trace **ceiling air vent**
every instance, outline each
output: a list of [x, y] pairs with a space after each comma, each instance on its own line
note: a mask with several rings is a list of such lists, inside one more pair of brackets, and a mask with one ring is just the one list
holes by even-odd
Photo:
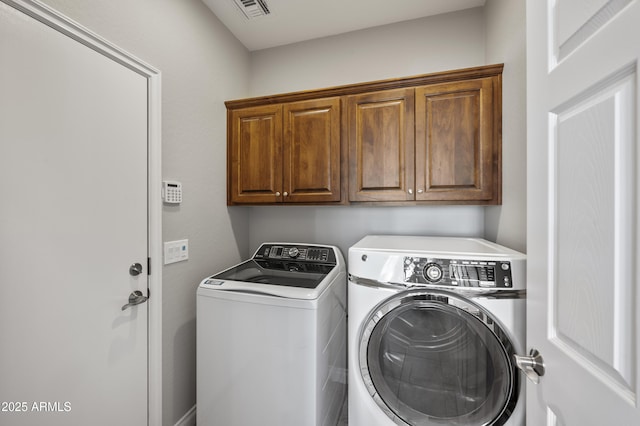
[[252, 19], [257, 18], [261, 16], [269, 15], [270, 11], [267, 4], [265, 0], [234, 0], [235, 3], [239, 8], [247, 19]]

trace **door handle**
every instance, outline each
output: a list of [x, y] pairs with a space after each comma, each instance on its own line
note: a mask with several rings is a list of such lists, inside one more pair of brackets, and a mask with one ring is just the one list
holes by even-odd
[[146, 302], [148, 299], [148, 297], [143, 295], [143, 294], [140, 290], [136, 290], [130, 294], [128, 301], [128, 303], [123, 306], [122, 306], [121, 310], [123, 311], [133, 306]]
[[539, 384], [540, 377], [544, 376], [545, 372], [544, 360], [537, 349], [531, 349], [529, 355], [530, 356], [524, 356], [514, 355], [516, 366], [522, 371], [523, 371], [527, 378], [535, 384]]

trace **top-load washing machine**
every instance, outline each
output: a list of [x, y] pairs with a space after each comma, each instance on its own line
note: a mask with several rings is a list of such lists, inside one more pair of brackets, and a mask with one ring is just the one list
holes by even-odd
[[346, 396], [347, 331], [346, 316], [346, 265], [338, 247], [321, 245], [284, 243], [263, 243], [250, 259], [203, 280], [197, 289], [197, 425], [202, 426], [335, 426]]
[[482, 239], [460, 238], [396, 236], [368, 236], [350, 248], [348, 265], [349, 426], [432, 425], [457, 425], [461, 426], [496, 425], [523, 426], [525, 421], [524, 383], [514, 360], [514, 354], [525, 352], [525, 255]]

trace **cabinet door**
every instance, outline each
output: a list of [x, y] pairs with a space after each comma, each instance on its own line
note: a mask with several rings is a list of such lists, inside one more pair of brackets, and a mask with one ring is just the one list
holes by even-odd
[[340, 201], [340, 151], [341, 147], [340, 136], [340, 98], [332, 98], [291, 103], [284, 105], [284, 152], [283, 161], [284, 179], [284, 202], [329, 202]]
[[414, 166], [414, 89], [400, 89], [349, 96], [348, 101], [349, 175], [349, 201], [400, 201], [413, 200]]
[[438, 84], [416, 88], [416, 200], [463, 201], [495, 204], [500, 202], [501, 91], [500, 77], [489, 77], [480, 79], [451, 83]]
[[230, 111], [229, 122], [230, 131], [228, 144], [229, 154], [229, 199], [231, 204], [240, 203], [274, 203], [282, 200], [282, 105], [268, 105]]

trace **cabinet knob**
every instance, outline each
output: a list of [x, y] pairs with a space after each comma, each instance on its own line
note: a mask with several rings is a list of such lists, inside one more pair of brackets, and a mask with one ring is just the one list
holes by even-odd
[[285, 195], [285, 197], [289, 195], [288, 192], [285, 191], [283, 194], [284, 197]]
[[279, 197], [281, 194], [278, 190], [275, 194], [275, 195]]
[[413, 194], [413, 189], [409, 188], [411, 189], [408, 189], [408, 193], [411, 194]]
[[424, 192], [424, 190], [422, 189], [418, 189], [417, 193], [418, 192], [420, 194]]

